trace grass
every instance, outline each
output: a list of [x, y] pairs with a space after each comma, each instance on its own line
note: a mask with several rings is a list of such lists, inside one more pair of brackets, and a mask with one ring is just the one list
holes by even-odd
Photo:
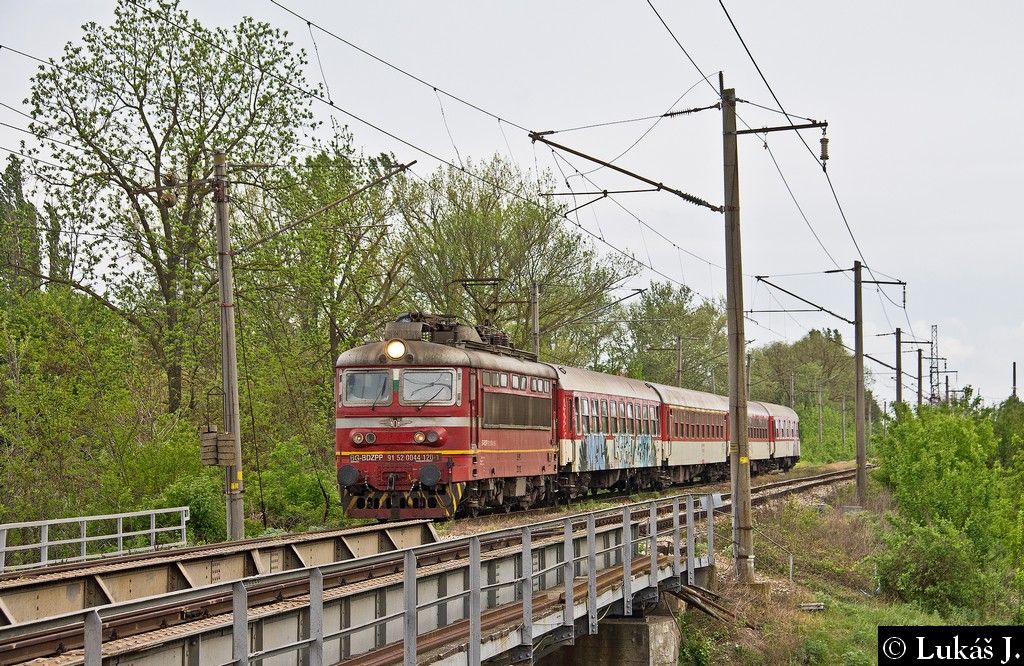
[[[761, 665], [787, 664], [800, 665], [834, 664], [856, 666], [876, 663], [876, 638], [878, 625], [945, 624], [941, 617], [908, 604], [894, 603], [876, 596], [872, 556], [881, 546], [881, 533], [886, 528], [882, 515], [892, 504], [882, 488], [872, 485], [867, 511], [844, 514], [838, 508], [852, 503], [852, 487], [848, 486], [811, 498], [793, 498], [758, 510], [755, 516], [758, 577], [772, 589], [768, 600], [751, 596], [751, 591], [732, 582], [728, 552], [719, 552], [721, 590], [727, 604], [756, 629], [726, 624], [695, 611], [685, 613], [680, 621], [683, 634], [679, 663], [701, 666], [706, 664]], [[826, 609], [817, 613], [799, 610], [800, 603], [823, 602]], [[788, 552], [795, 554], [795, 582], [788, 581]]]

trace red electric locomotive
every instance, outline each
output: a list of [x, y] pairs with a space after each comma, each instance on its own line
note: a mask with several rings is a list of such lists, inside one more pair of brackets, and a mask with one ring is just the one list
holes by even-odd
[[[579, 497], [602, 488], [655, 488], [699, 478], [716, 478], [728, 473], [727, 400], [719, 396], [539, 362], [530, 354], [511, 348], [503, 334], [484, 327], [468, 327], [446, 318], [414, 313], [388, 324], [384, 340], [347, 351], [338, 358], [336, 372], [336, 456], [342, 503], [348, 516], [384, 519], [446, 518], [492, 508], [508, 510]], [[791, 466], [799, 457], [796, 414], [786, 407], [751, 402], [751, 470]]]

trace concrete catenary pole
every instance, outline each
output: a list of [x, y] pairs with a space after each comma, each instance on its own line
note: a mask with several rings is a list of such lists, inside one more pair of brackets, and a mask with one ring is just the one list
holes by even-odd
[[795, 409], [795, 373], [791, 373], [790, 380], [790, 405], [791, 409]]
[[858, 502], [861, 507], [865, 505], [867, 480], [866, 475], [865, 409], [864, 347], [863, 324], [862, 289], [862, 265], [859, 260], [854, 262], [855, 300], [854, 306], [855, 316], [855, 378], [856, 382], [855, 399], [855, 423], [856, 457], [857, 468], [856, 475], [856, 486]]
[[1015, 360], [1012, 364], [1012, 396], [1015, 397], [1017, 396], [1017, 363]]
[[531, 327], [532, 349], [535, 356], [539, 359], [540, 353], [540, 323], [539, 308], [540, 286], [537, 281], [531, 281], [531, 288], [530, 302], [531, 314]]
[[819, 378], [817, 389], [818, 397], [818, 423], [817, 421], [818, 429], [818, 440], [819, 450], [822, 450], [823, 444], [823, 405], [822, 384]]
[[846, 417], [846, 397], [844, 394], [842, 397], [842, 421], [841, 419], [842, 427], [842, 445], [844, 452], [845, 448], [847, 439], [847, 430], [846, 426], [847, 422]]
[[723, 164], [724, 168], [727, 311], [729, 386], [730, 469], [732, 498], [733, 540], [737, 580], [742, 583], [753, 582], [754, 558], [751, 512], [747, 393], [744, 361], [745, 349], [744, 312], [743, 307], [738, 155], [736, 128], [736, 100], [735, 89], [724, 89], [724, 77], [720, 72], [719, 77], [723, 124]]
[[900, 404], [903, 400], [903, 388], [902, 379], [903, 375], [902, 366], [902, 329], [898, 326], [895, 331], [896, 345], [896, 373], [897, 377], [896, 388], [896, 401]]
[[682, 388], [683, 355], [682, 340], [682, 335], [676, 335], [676, 358], [675, 381], [676, 386]]
[[225, 431], [233, 436], [234, 464], [225, 468], [225, 486], [227, 506], [227, 533], [230, 540], [244, 539], [244, 488], [240, 428], [240, 418], [235, 331], [233, 272], [229, 215], [229, 203], [226, 154], [221, 149], [214, 152], [214, 172], [213, 193], [217, 234], [220, 317], [222, 380], [223, 388], [223, 422]]

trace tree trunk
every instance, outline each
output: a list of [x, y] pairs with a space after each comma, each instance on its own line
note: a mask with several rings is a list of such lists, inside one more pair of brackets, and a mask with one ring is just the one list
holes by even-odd
[[174, 413], [178, 411], [181, 405], [182, 387], [182, 369], [180, 361], [171, 359], [165, 369], [167, 378], [168, 390], [168, 413]]

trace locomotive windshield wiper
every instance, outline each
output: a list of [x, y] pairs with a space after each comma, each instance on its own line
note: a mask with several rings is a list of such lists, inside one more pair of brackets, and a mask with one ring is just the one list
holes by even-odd
[[386, 388], [387, 384], [386, 383], [382, 386], [382, 390], [380, 395], [376, 396], [373, 401], [371, 405], [370, 412], [374, 411], [377, 405], [378, 401], [384, 397], [387, 393]]
[[[427, 404], [431, 402], [440, 395], [440, 393], [450, 387], [444, 383], [434, 382], [436, 384], [440, 384], [438, 389], [431, 397], [424, 401], [420, 403], [417, 407], [417, 411], [420, 411]], [[426, 387], [427, 389], [428, 387], [435, 384], [432, 384]]]

